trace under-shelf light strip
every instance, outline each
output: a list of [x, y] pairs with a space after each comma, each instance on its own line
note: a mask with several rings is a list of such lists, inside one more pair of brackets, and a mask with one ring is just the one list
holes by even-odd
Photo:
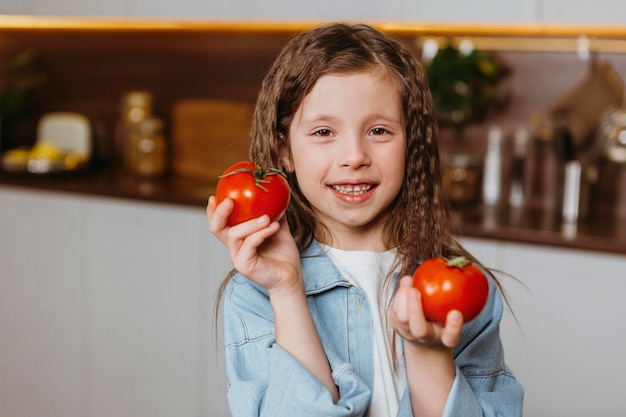
[[451, 44], [457, 48], [464, 42], [471, 41], [475, 48], [484, 51], [516, 51], [539, 52], [573, 52], [578, 54], [581, 59], [588, 59], [591, 53], [595, 52], [608, 53], [626, 53], [626, 40], [614, 39], [600, 39], [593, 37], [590, 38], [585, 36], [566, 38], [513, 37], [480, 37], [476, 36], [468, 37], [447, 37], [424, 36], [416, 38], [417, 45], [422, 48], [424, 44], [434, 41], [440, 46]]

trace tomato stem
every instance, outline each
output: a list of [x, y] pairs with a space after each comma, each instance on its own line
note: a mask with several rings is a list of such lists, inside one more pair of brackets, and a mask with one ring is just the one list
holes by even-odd
[[460, 269], [464, 269], [467, 265], [471, 263], [466, 257], [462, 256], [458, 256], [449, 260], [446, 262], [446, 266], [450, 267], [454, 267]]
[[265, 168], [263, 167], [255, 161], [254, 164], [254, 169], [246, 168], [239, 168], [225, 174], [219, 176], [218, 178], [221, 178], [240, 173], [247, 172], [252, 173], [254, 178], [254, 185], [258, 187], [267, 192], [268, 190], [261, 184], [270, 182], [264, 178], [268, 176], [275, 175], [280, 175], [286, 178], [285, 174], [282, 170], [275, 168]]

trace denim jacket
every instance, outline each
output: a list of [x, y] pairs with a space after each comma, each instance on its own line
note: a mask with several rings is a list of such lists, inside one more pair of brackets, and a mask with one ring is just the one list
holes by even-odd
[[[228, 399], [233, 417], [320, 417], [367, 416], [373, 384], [373, 351], [372, 318], [367, 298], [360, 289], [350, 284], [340, 273], [315, 241], [301, 259], [308, 305], [331, 367], [334, 380], [339, 389], [340, 399], [334, 404], [330, 393], [319, 380], [276, 343], [272, 310], [266, 290], [237, 273], [231, 280], [224, 294], [223, 303]], [[505, 364], [503, 351], [499, 335], [499, 324], [503, 308], [501, 296], [490, 276], [490, 295], [486, 306], [478, 317], [465, 325], [460, 343], [455, 349], [456, 376], [444, 410], [444, 416], [522, 416], [523, 390]], [[397, 416], [402, 417], [412, 416], [410, 399], [407, 385]]]

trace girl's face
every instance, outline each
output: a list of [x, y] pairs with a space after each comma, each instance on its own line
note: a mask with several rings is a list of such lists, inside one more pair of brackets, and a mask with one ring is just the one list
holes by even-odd
[[296, 177], [302, 192], [312, 206], [319, 222], [327, 227], [331, 234], [333, 245], [346, 250], [388, 250], [383, 245], [382, 233], [384, 222], [390, 211], [390, 206], [400, 190], [404, 179], [406, 143], [405, 123], [400, 94], [392, 80], [381, 71], [373, 71], [325, 75], [318, 80], [310, 94], [306, 96], [295, 115], [289, 131], [289, 143], [292, 161], [284, 161], [288, 168], [295, 171]]

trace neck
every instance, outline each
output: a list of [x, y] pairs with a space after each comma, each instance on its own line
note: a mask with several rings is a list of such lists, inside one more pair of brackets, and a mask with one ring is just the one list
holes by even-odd
[[317, 234], [316, 239], [322, 244], [343, 250], [352, 251], [363, 251], [384, 252], [391, 249], [384, 243], [386, 239], [383, 239], [382, 232], [378, 230], [355, 230], [352, 228], [344, 233], [326, 230]]

